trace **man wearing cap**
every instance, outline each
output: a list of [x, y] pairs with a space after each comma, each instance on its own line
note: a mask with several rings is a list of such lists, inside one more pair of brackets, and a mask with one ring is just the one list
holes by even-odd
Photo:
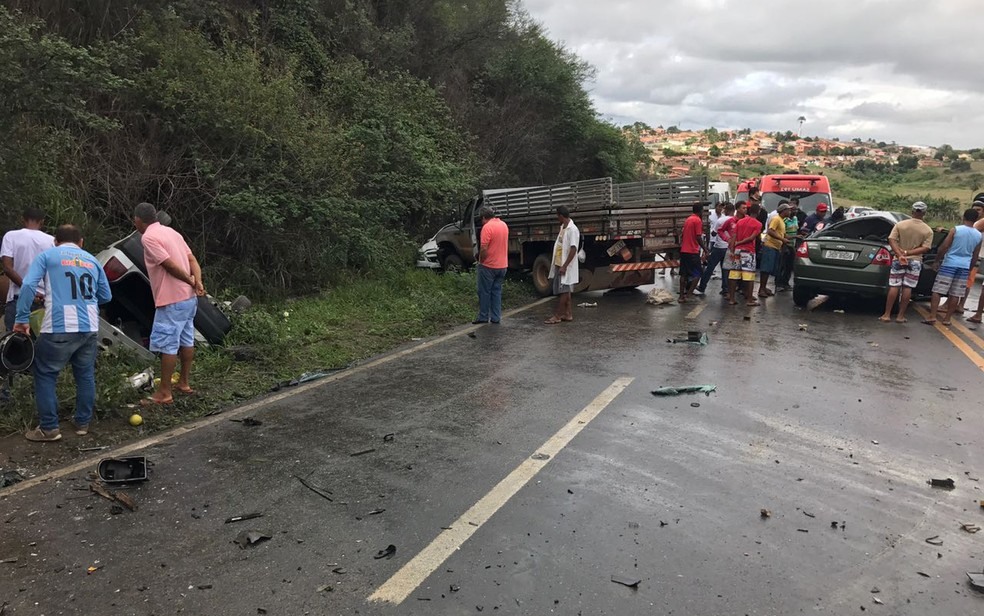
[[785, 224], [785, 240], [781, 252], [781, 257], [779, 271], [776, 281], [777, 291], [788, 291], [795, 261], [794, 242], [801, 224], [800, 220], [799, 199], [794, 197], [789, 200], [789, 211], [784, 220]]
[[790, 206], [787, 200], [782, 200], [778, 205], [775, 216], [769, 222], [763, 243], [760, 273], [760, 284], [758, 292], [759, 297], [768, 297], [775, 294], [767, 287], [770, 276], [778, 276], [781, 263], [781, 252], [786, 243], [786, 220], [790, 213]]
[[922, 256], [932, 248], [933, 230], [924, 222], [927, 206], [924, 202], [918, 201], [912, 205], [912, 218], [901, 221], [894, 226], [889, 236], [889, 243], [893, 252], [893, 256], [889, 279], [889, 290], [884, 314], [878, 319], [883, 322], [890, 322], [892, 309], [901, 294], [901, 299], [896, 321], [901, 324], [906, 322], [905, 314], [911, 299], [912, 289], [917, 286], [922, 269]]
[[815, 213], [808, 215], [800, 228], [800, 236], [805, 237], [815, 232], [820, 224], [826, 222], [828, 207], [826, 203], [821, 203], [816, 206]]

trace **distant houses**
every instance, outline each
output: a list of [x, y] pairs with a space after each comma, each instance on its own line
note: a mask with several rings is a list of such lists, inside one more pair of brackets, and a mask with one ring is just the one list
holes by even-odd
[[895, 164], [900, 154], [916, 155], [920, 167], [942, 167], [943, 163], [934, 159], [935, 149], [915, 146], [906, 147], [879, 142], [855, 140], [848, 142], [817, 137], [800, 137], [791, 133], [770, 133], [763, 131], [723, 131], [712, 129], [697, 131], [658, 127], [635, 133], [651, 154], [653, 161], [672, 177], [686, 175], [701, 168], [718, 172], [722, 180], [736, 182], [739, 178], [734, 169], [756, 160], [774, 166], [797, 170], [809, 165], [828, 168], [852, 165], [857, 159], [887, 164]]

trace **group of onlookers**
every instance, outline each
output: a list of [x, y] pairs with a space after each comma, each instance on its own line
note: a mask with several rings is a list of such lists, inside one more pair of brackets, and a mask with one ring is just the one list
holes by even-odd
[[[776, 291], [788, 290], [794, 263], [796, 238], [809, 236], [823, 224], [831, 224], [844, 218], [842, 208], [827, 218], [828, 205], [820, 203], [814, 213], [807, 215], [799, 209], [798, 199], [781, 200], [774, 212], [766, 214], [754, 190], [747, 201], [718, 204], [709, 217], [709, 243], [703, 236], [702, 205], [696, 204], [682, 231], [679, 302], [686, 303], [691, 295], [703, 295], [715, 270], [720, 266], [722, 273], [721, 294], [727, 296], [730, 304], [737, 304], [736, 293], [740, 282], [747, 306], [758, 306], [758, 299], [773, 296], [776, 292], [768, 287], [770, 278], [775, 278]], [[976, 280], [984, 227], [984, 192], [974, 196], [973, 206], [962, 214], [962, 224], [952, 228], [938, 249], [934, 265], [937, 272], [932, 292], [930, 316], [922, 322], [935, 325], [938, 313], [942, 310], [941, 323], [947, 326], [955, 313], [962, 314], [968, 290]], [[906, 322], [906, 311], [922, 271], [923, 255], [932, 250], [934, 231], [924, 220], [928, 207], [923, 201], [912, 204], [912, 217], [896, 223], [888, 238], [892, 253], [888, 295], [882, 321], [890, 321], [893, 307], [899, 304], [896, 322]], [[968, 321], [980, 324], [984, 315], [984, 293], [975, 313]], [[754, 288], [756, 278], [760, 281], [757, 293]], [[948, 302], [940, 306], [943, 296]]]
[[[24, 335], [32, 335], [31, 314], [44, 310], [39, 326], [35, 321], [34, 393], [39, 419], [38, 427], [25, 433], [28, 440], [41, 442], [61, 440], [56, 389], [58, 374], [71, 364], [76, 386], [75, 411], [73, 425], [77, 435], [86, 436], [93, 417], [96, 393], [95, 370], [100, 322], [100, 306], [111, 301], [112, 295], [107, 277], [99, 261], [83, 248], [84, 241], [80, 228], [71, 224], [59, 225], [52, 236], [42, 231], [45, 215], [37, 208], [28, 208], [23, 215], [23, 228], [7, 232], [3, 237], [0, 255], [9, 287], [4, 308], [4, 322], [6, 331]], [[154, 322], [150, 338], [150, 350], [161, 355], [161, 382], [153, 395], [141, 401], [141, 406], [173, 404], [172, 390], [193, 394], [189, 381], [194, 352], [194, 322], [198, 297], [205, 294], [200, 267], [181, 235], [158, 222], [156, 210], [152, 204], [142, 203], [135, 208], [134, 225], [141, 236], [145, 264], [156, 307]], [[181, 365], [179, 381], [172, 387], [171, 377], [180, 359]], [[4, 400], [10, 397], [10, 391], [3, 391]]]
[[[685, 221], [682, 233], [680, 269], [681, 276], [679, 302], [686, 303], [692, 295], [704, 295], [715, 271], [720, 267], [722, 280], [721, 295], [727, 296], [730, 304], [735, 304], [740, 282], [747, 306], [759, 305], [757, 298], [766, 298], [789, 289], [795, 260], [795, 239], [812, 233], [822, 224], [829, 224], [844, 219], [844, 212], [841, 207], [828, 217], [828, 204], [818, 203], [815, 213], [808, 215], [799, 208], [799, 198], [778, 201], [776, 210], [768, 214], [762, 206], [760, 193], [752, 187], [747, 201], [718, 203], [709, 215], [709, 232], [705, 242], [702, 205], [695, 203], [692, 215]], [[769, 287], [769, 280], [774, 280], [775, 291]], [[759, 284], [757, 293], [754, 287], [757, 279]]]
[[[954, 315], [962, 316], [968, 291], [976, 281], [984, 228], [984, 192], [975, 196], [971, 208], [962, 213], [962, 223], [951, 229], [938, 249], [933, 266], [936, 271], [931, 300], [930, 315], [921, 322], [934, 326], [941, 311], [940, 323], [949, 326]], [[927, 209], [925, 202], [915, 202], [912, 207], [912, 218], [898, 222], [888, 238], [893, 254], [885, 310], [879, 320], [889, 322], [897, 300], [899, 307], [895, 320], [900, 323], [906, 322], [906, 312], [911, 299], [912, 289], [916, 288], [922, 272], [924, 255], [932, 250], [934, 231], [924, 220]], [[981, 324], [984, 309], [984, 293], [981, 294], [975, 314], [968, 321]], [[948, 299], [944, 305], [939, 305], [944, 296]]]

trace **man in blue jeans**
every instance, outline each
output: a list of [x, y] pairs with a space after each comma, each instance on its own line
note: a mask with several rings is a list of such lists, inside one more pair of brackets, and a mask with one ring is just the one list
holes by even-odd
[[76, 385], [76, 404], [74, 422], [76, 435], [86, 435], [95, 409], [95, 361], [98, 350], [99, 304], [108, 303], [112, 297], [107, 278], [97, 259], [82, 249], [83, 240], [80, 229], [73, 225], [62, 225], [54, 235], [55, 247], [43, 252], [33, 261], [23, 282], [15, 319], [14, 331], [26, 334], [30, 333], [29, 318], [35, 294], [42, 281], [46, 284], [45, 313], [35, 351], [34, 371], [36, 404], [39, 416], [39, 427], [26, 433], [25, 437], [30, 441], [45, 442], [60, 440], [56, 381], [62, 369], [71, 362]]
[[501, 319], [502, 287], [508, 265], [508, 238], [509, 232], [507, 224], [496, 216], [494, 210], [486, 205], [479, 210], [482, 222], [480, 248], [478, 258], [478, 280], [479, 314], [473, 324], [490, 322], [497, 325]]
[[721, 296], [726, 294], [727, 276], [725, 269], [725, 261], [728, 250], [728, 243], [730, 239], [730, 233], [729, 229], [733, 229], [734, 224], [730, 222], [734, 218], [735, 206], [729, 202], [723, 208], [722, 212], [712, 224], [710, 235], [711, 239], [711, 251], [695, 293], [702, 296], [706, 291], [707, 286], [716, 268], [720, 265], [722, 274]]

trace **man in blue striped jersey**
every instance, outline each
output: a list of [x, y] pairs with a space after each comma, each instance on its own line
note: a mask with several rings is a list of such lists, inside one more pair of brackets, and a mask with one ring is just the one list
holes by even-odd
[[36, 402], [39, 416], [39, 427], [24, 434], [28, 440], [39, 442], [56, 441], [60, 439], [56, 385], [58, 375], [65, 366], [71, 363], [76, 384], [76, 406], [73, 424], [78, 435], [86, 435], [93, 415], [95, 399], [95, 362], [98, 349], [99, 306], [112, 300], [107, 278], [96, 258], [82, 249], [83, 240], [80, 229], [73, 225], [62, 225], [55, 232], [55, 247], [42, 252], [32, 263], [23, 283], [16, 313], [14, 331], [30, 334], [29, 320], [32, 302], [38, 285], [43, 281], [47, 289], [45, 300], [45, 314], [37, 344], [34, 366]]

